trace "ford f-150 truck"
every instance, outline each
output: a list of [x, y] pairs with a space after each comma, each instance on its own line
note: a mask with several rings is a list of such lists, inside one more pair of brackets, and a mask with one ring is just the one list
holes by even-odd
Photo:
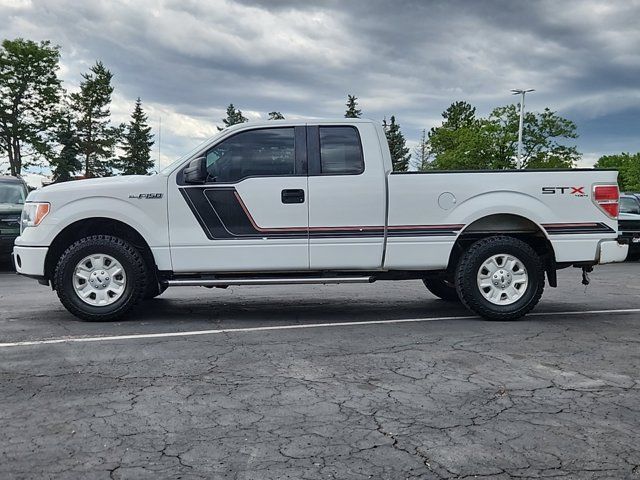
[[226, 129], [156, 175], [101, 178], [52, 185], [30, 193], [21, 220], [21, 236], [16, 240], [13, 255], [18, 273], [33, 277], [55, 289], [65, 308], [84, 320], [110, 320], [124, 315], [141, 300], [155, 297], [171, 286], [226, 287], [230, 285], [364, 283], [382, 280], [421, 279], [434, 295], [461, 303], [483, 317], [502, 320], [520, 318], [538, 303], [546, 283], [555, 288], [557, 269], [573, 266], [591, 269], [594, 265], [625, 260], [628, 246], [618, 243], [618, 199], [617, 172], [604, 170], [419, 172], [394, 173], [384, 130], [371, 120], [343, 119], [335, 121], [244, 123]]

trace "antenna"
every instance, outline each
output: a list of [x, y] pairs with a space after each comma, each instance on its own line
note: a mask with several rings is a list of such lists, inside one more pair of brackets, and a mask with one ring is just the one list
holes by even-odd
[[161, 116], [159, 116], [159, 120], [158, 139], [158, 162], [157, 171], [158, 173], [161, 169], [161, 165], [160, 161], [161, 157], [161, 129], [162, 127]]

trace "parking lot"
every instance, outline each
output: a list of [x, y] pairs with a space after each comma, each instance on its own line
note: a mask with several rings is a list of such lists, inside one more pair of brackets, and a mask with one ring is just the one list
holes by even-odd
[[474, 317], [460, 307], [432, 298], [420, 282], [381, 282], [374, 285], [171, 289], [157, 299], [144, 303], [131, 320], [114, 323], [82, 323], [65, 311], [52, 291], [5, 269], [0, 274], [0, 362], [1, 390], [0, 478], [236, 478], [240, 479], [321, 478], [529, 478], [640, 478], [640, 265], [631, 263], [597, 268], [587, 289], [581, 285], [578, 269], [560, 271], [560, 289], [548, 289], [534, 314], [519, 322], [488, 322]]

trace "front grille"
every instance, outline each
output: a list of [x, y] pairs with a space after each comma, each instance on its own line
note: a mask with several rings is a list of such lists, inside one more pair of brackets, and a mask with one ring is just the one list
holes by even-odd
[[640, 232], [640, 220], [628, 220], [618, 219], [618, 228], [620, 232]]
[[20, 228], [20, 215], [13, 214], [0, 214], [0, 229], [7, 228]]

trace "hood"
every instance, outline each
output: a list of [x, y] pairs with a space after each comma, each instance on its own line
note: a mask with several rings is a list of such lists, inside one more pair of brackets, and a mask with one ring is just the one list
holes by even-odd
[[12, 214], [14, 213], [20, 215], [22, 211], [23, 207], [23, 204], [18, 204], [0, 203], [0, 213], [7, 213]]
[[618, 218], [620, 220], [640, 220], [640, 214], [637, 214], [620, 212]]
[[145, 190], [158, 188], [159, 185], [166, 184], [166, 176], [157, 174], [149, 176], [142, 175], [120, 176], [77, 180], [53, 184], [31, 192], [28, 197], [27, 201], [46, 201], [51, 198], [59, 198], [63, 196], [69, 199], [74, 199], [92, 196], [110, 196], [116, 191], [127, 191], [133, 194], [138, 193], [152, 193]]
[[89, 188], [98, 189], [104, 186], [107, 187], [114, 184], [135, 184], [144, 183], [149, 180], [153, 176], [141, 175], [128, 175], [126, 176], [117, 176], [76, 180], [52, 184], [42, 188], [38, 191], [49, 192], [64, 190], [86, 189]]

